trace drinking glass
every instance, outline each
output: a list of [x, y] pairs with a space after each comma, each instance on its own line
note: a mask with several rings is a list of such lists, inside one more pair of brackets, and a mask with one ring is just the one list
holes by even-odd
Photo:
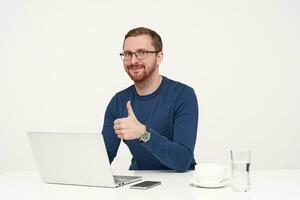
[[250, 167], [251, 155], [251, 151], [249, 150], [231, 150], [230, 153], [231, 157], [232, 185], [232, 189], [233, 191], [242, 192], [248, 192], [250, 189]]

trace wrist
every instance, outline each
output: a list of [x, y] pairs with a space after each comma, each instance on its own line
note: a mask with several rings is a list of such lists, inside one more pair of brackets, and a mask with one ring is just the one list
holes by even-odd
[[139, 139], [142, 137], [145, 132], [147, 132], [147, 128], [146, 125], [141, 124], [141, 127], [139, 133]]

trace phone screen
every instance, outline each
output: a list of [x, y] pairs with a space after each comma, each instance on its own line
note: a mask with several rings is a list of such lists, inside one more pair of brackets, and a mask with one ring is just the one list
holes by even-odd
[[161, 184], [161, 182], [157, 181], [144, 181], [139, 183], [129, 186], [131, 187], [129, 188], [136, 189], [147, 189]]

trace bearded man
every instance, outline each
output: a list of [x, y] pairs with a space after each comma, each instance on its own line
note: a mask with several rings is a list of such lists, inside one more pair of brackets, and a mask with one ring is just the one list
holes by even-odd
[[133, 80], [134, 84], [127, 88], [119, 92], [112, 98], [107, 107], [105, 114], [102, 132], [110, 162], [112, 162], [116, 156], [121, 140], [127, 145], [132, 155], [130, 170], [174, 170], [178, 172], [183, 172], [187, 170], [193, 170], [196, 164], [194, 156], [194, 149], [197, 135], [198, 119], [198, 107], [197, 98], [193, 89], [185, 84], [170, 79], [159, 74], [159, 66], [162, 62], [163, 58], [163, 46], [161, 37], [155, 31], [143, 27], [139, 27], [131, 30], [126, 34], [123, 43], [123, 51], [120, 55], [122, 59], [124, 68], [128, 75]]

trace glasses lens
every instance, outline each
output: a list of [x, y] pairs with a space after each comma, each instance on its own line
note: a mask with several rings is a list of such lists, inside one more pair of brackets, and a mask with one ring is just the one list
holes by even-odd
[[137, 53], [136, 51], [136, 56], [140, 59], [147, 57], [148, 52], [146, 51], [138, 51]]
[[132, 56], [132, 53], [130, 52], [124, 52], [124, 60], [130, 60]]

